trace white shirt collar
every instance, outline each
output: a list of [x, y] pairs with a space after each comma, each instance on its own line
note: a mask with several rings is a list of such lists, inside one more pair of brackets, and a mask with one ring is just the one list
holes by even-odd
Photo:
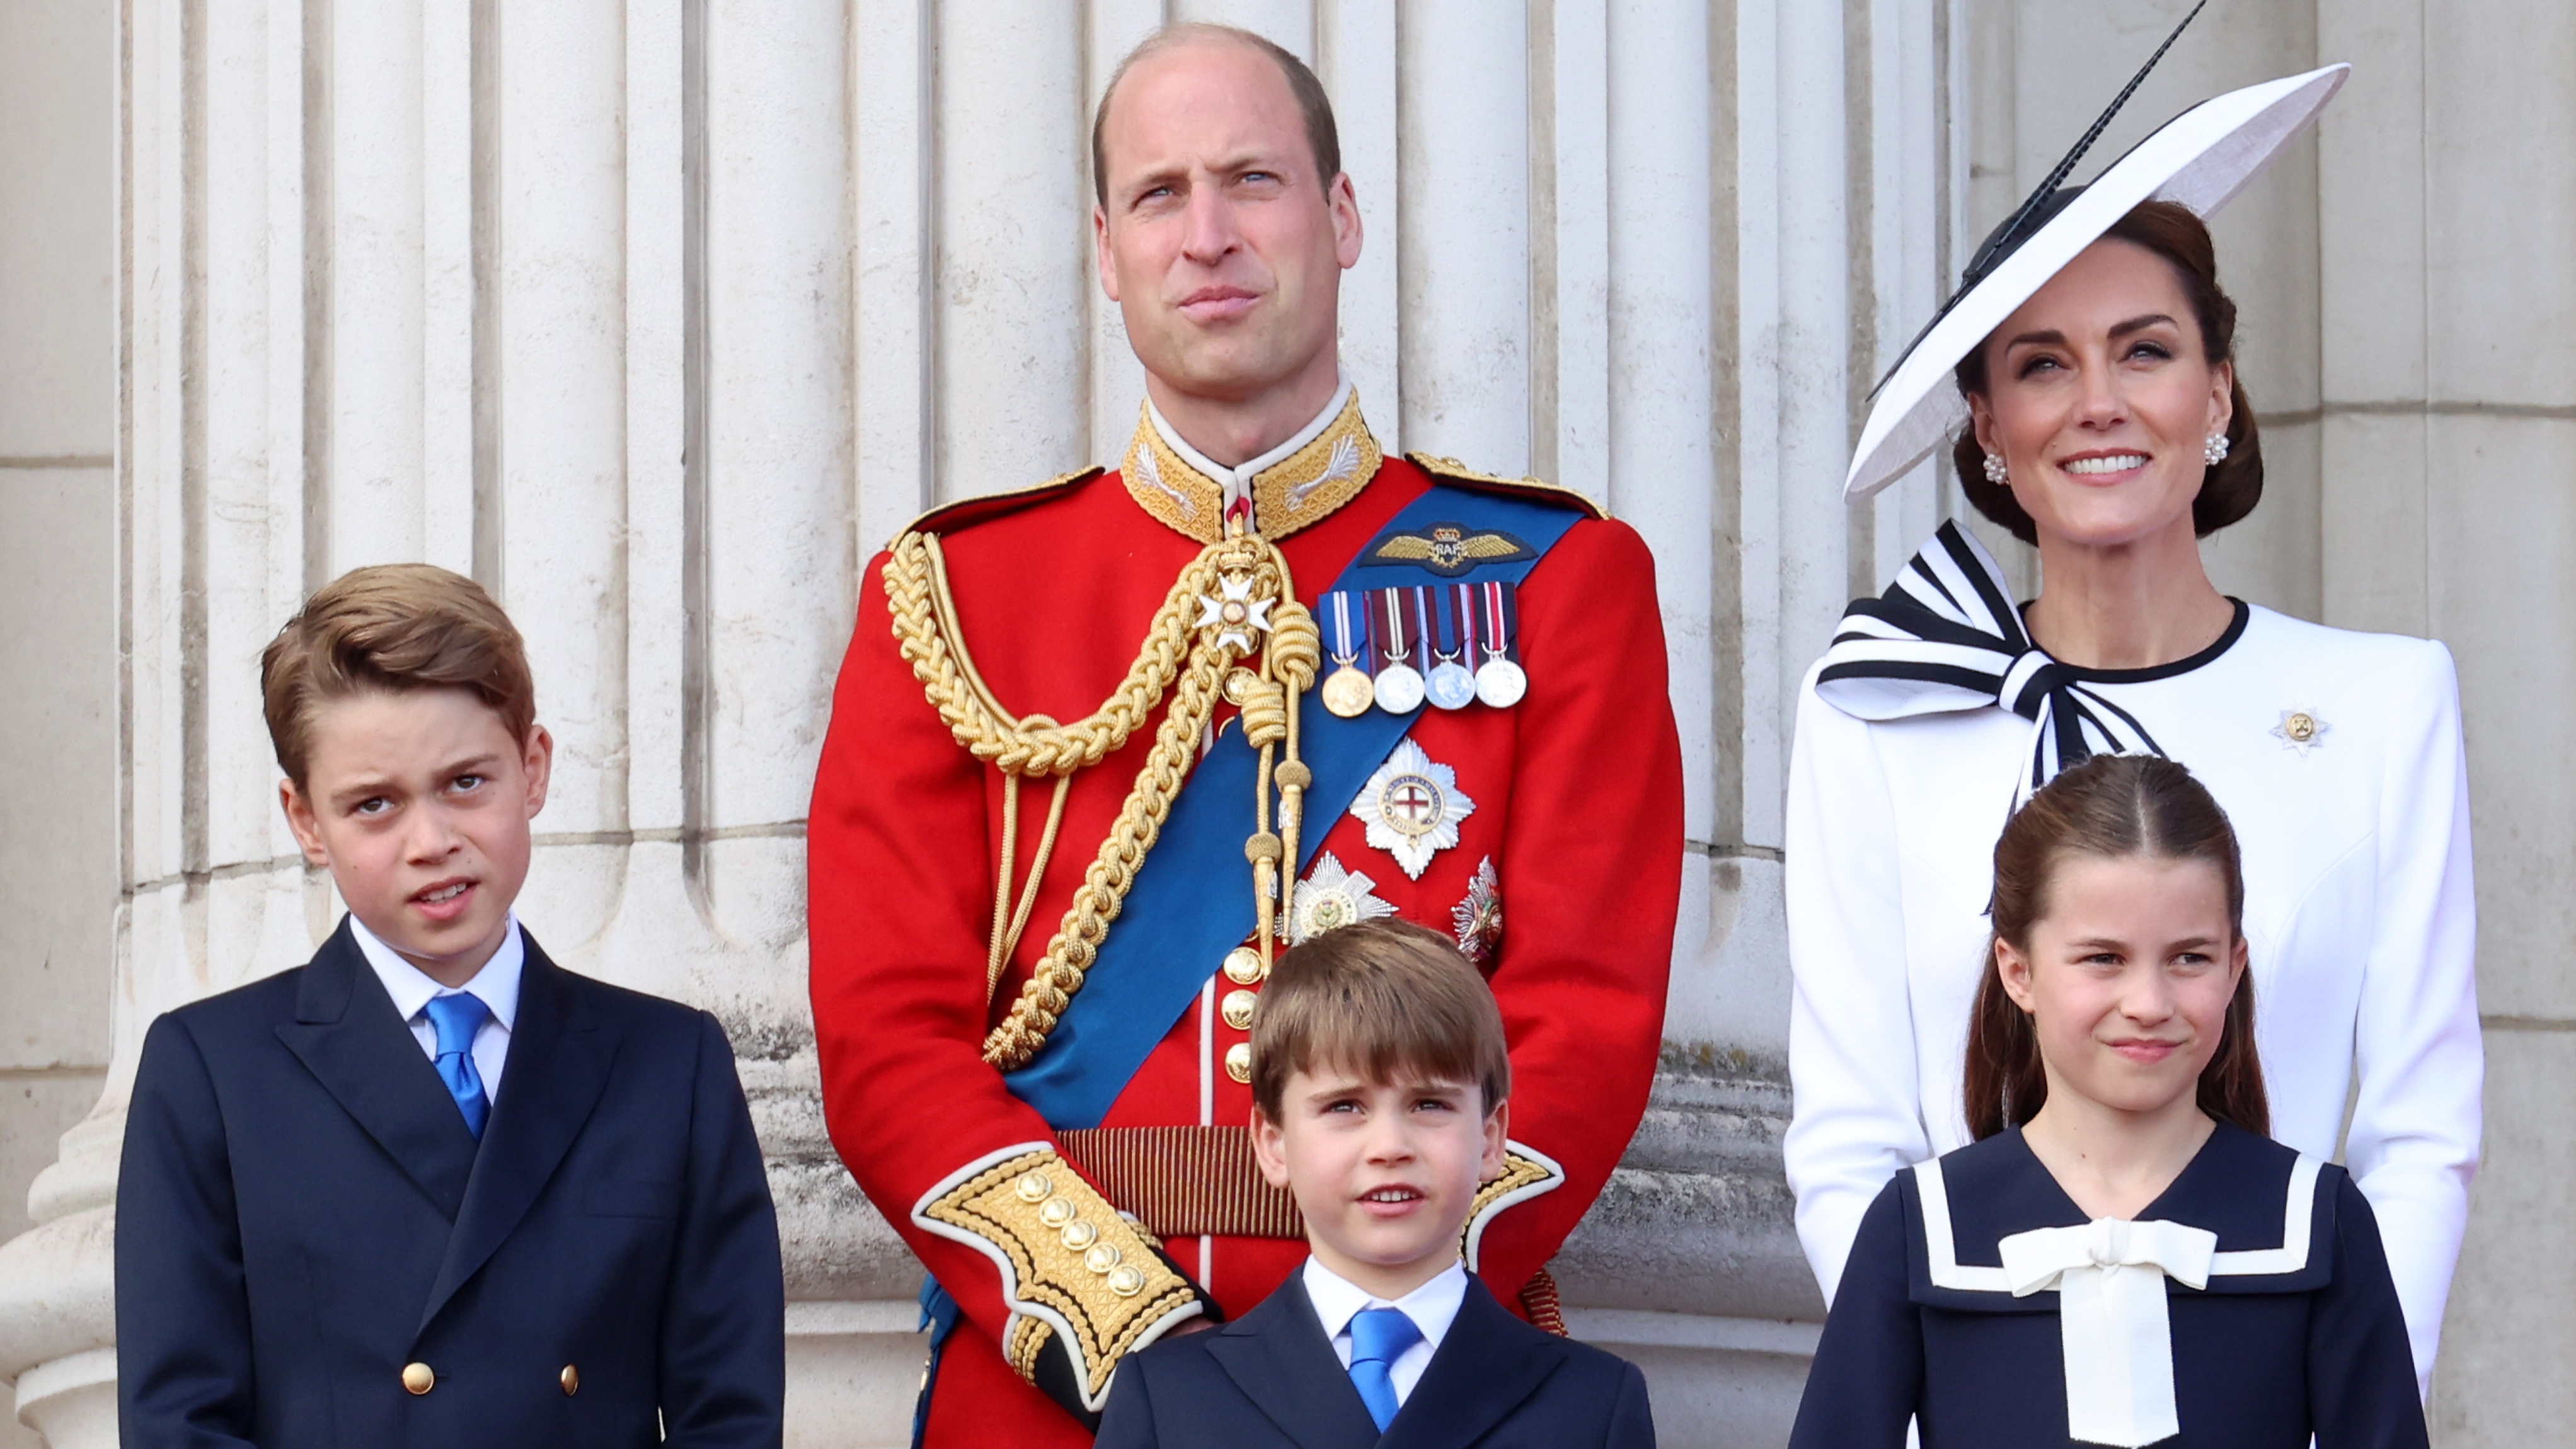
[[[1262, 473], [1297, 453], [1320, 435], [1339, 417], [1352, 393], [1353, 385], [1345, 375], [1324, 408], [1304, 427], [1277, 446], [1232, 469], [1211, 460], [1183, 439], [1162, 415], [1149, 396], [1146, 401], [1147, 414], [1165, 445], [1185, 463], [1224, 489], [1222, 516], [1231, 517], [1238, 503], [1252, 508], [1253, 481]], [[1260, 523], [1256, 516], [1251, 522], [1256, 532]]]
[[[351, 912], [348, 921], [354, 940], [392, 999], [401, 1020], [409, 1023], [433, 997], [452, 992], [396, 953]], [[502, 944], [463, 989], [481, 999], [505, 1033], [513, 1028], [525, 956], [523, 930], [512, 911]]]
[[1373, 1307], [1394, 1307], [1405, 1313], [1422, 1333], [1424, 1343], [1435, 1351], [1461, 1307], [1468, 1280], [1463, 1264], [1456, 1262], [1404, 1297], [1394, 1300], [1379, 1299], [1329, 1269], [1310, 1255], [1303, 1269], [1303, 1284], [1329, 1341], [1347, 1333], [1351, 1320], [1362, 1310]]

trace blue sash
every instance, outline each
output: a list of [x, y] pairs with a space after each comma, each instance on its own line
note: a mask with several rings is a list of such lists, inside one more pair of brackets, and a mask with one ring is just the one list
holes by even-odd
[[[1191, 772], [1080, 990], [1035, 1063], [1005, 1076], [1010, 1090], [1059, 1130], [1094, 1127], [1233, 947], [1243, 942], [1258, 923], [1242, 846], [1249, 833], [1258, 754], [1239, 730], [1229, 730]], [[1521, 557], [1482, 564], [1469, 575], [1408, 564], [1352, 561], [1332, 587], [1353, 590], [1491, 580], [1518, 582], [1582, 515], [1569, 504], [1480, 492], [1436, 484], [1398, 513], [1359, 555], [1364, 561], [1386, 537], [1443, 524], [1510, 535], [1527, 547]], [[1306, 794], [1299, 878], [1333, 824], [1404, 736], [1415, 716], [1374, 709], [1352, 720], [1336, 717], [1311, 689], [1301, 698], [1301, 757], [1314, 775]]]

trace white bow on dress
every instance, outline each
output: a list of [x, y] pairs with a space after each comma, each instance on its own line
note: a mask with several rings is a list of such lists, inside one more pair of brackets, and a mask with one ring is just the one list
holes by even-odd
[[2055, 1288], [2059, 1295], [2069, 1437], [2077, 1441], [2136, 1449], [2179, 1434], [2166, 1283], [2167, 1277], [2198, 1290], [2209, 1280], [2217, 1238], [2208, 1230], [2162, 1220], [2137, 1222], [2105, 1217], [2081, 1227], [2043, 1228], [2003, 1237], [1999, 1244], [2003, 1268], [2016, 1298]]

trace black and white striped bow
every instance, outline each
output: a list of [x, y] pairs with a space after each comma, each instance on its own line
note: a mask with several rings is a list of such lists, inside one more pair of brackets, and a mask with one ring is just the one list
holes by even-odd
[[1856, 599], [1848, 608], [1817, 677], [1818, 695], [1854, 718], [1881, 721], [1999, 705], [2035, 722], [2033, 758], [2018, 792], [2025, 797], [2059, 772], [2098, 754], [2163, 754], [2149, 732], [2133, 715], [2081, 683], [2076, 671], [2054, 660], [2033, 642], [1992, 555], [1953, 521], [1943, 522], [1933, 539], [1912, 557], [1883, 597]]

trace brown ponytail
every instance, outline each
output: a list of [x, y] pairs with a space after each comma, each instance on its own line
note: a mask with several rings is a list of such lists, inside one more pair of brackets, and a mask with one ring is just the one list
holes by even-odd
[[[1999, 940], [2026, 951], [2032, 926], [2048, 912], [2047, 888], [2059, 863], [2071, 855], [2206, 861], [2220, 870], [2232, 934], [2241, 937], [2244, 891], [2239, 849], [2225, 812], [2183, 766], [2158, 757], [2097, 756], [2058, 775], [2009, 819], [1994, 851], [1993, 932], [1971, 1021], [1965, 1068], [1965, 1110], [1972, 1137], [1980, 1141], [2031, 1120], [2046, 1101], [2046, 1080], [2033, 1023], [2002, 987], [1995, 945]], [[2196, 1104], [2209, 1115], [2260, 1135], [2269, 1135], [2268, 1104], [2254, 1038], [2254, 989], [2251, 971], [2243, 975], [2229, 1004], [2220, 1047], [2198, 1080]]]

